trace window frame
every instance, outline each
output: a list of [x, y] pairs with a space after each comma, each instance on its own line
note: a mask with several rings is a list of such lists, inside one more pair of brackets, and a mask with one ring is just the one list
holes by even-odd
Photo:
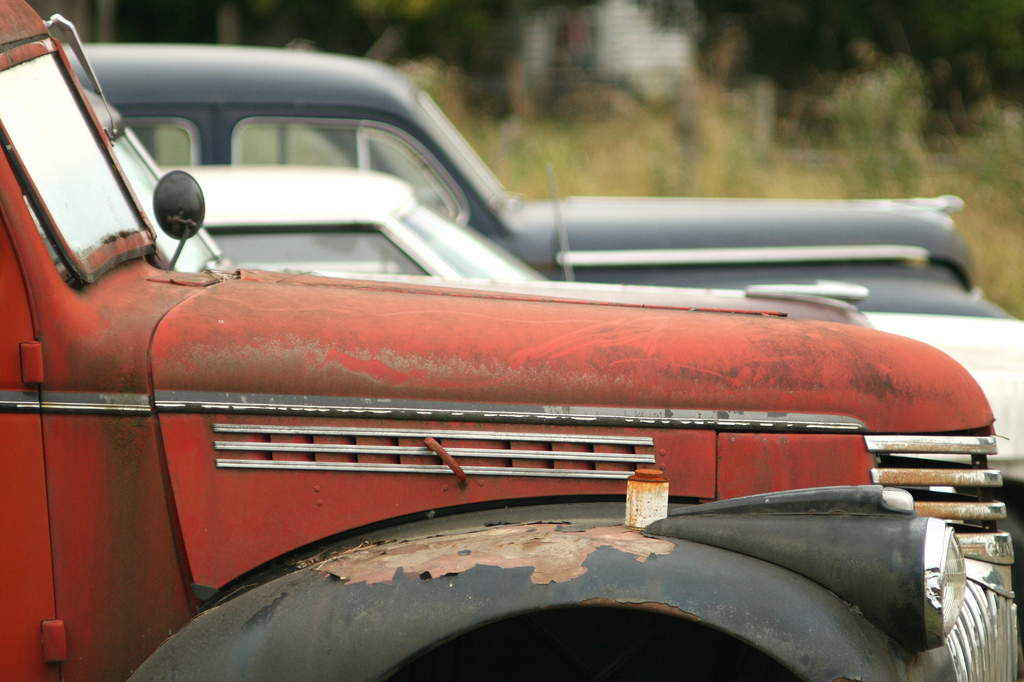
[[231, 165], [243, 165], [238, 162], [241, 155], [241, 135], [247, 125], [277, 125], [288, 124], [355, 129], [356, 135], [358, 170], [369, 170], [368, 142], [363, 131], [381, 132], [394, 138], [419, 157], [433, 174], [442, 192], [442, 198], [451, 209], [451, 214], [447, 217], [461, 225], [467, 224], [469, 219], [469, 203], [458, 184], [437, 159], [420, 141], [402, 129], [386, 123], [364, 119], [350, 118], [291, 116], [248, 116], [237, 121], [232, 128], [230, 149]]
[[0, 119], [0, 143], [21, 188], [30, 210], [41, 227], [41, 236], [61, 261], [54, 264], [68, 284], [81, 285], [94, 283], [108, 270], [123, 262], [153, 253], [155, 249], [155, 232], [132, 189], [123, 174], [110, 143], [89, 106], [79, 84], [59, 43], [50, 37], [6, 50], [0, 63], [0, 73], [41, 59], [52, 59], [58, 76], [67, 88], [71, 103], [82, 117], [84, 125], [109, 169], [116, 187], [120, 192], [127, 208], [137, 217], [139, 229], [112, 234], [113, 239], [104, 240], [82, 258], [67, 242], [43, 198], [43, 194], [28, 170], [19, 151], [4, 122]]

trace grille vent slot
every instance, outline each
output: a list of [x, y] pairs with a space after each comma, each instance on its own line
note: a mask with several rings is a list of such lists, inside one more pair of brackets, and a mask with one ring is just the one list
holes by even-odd
[[960, 523], [979, 524], [987, 530], [995, 531], [995, 521], [1006, 518], [1005, 504], [992, 499], [992, 489], [1003, 486], [1000, 471], [988, 467], [987, 456], [997, 454], [995, 437], [945, 436], [893, 436], [864, 436], [867, 449], [878, 456], [879, 466], [872, 470], [872, 481], [877, 484], [907, 488], [914, 496], [916, 509], [920, 515], [941, 518]]
[[654, 465], [653, 438], [528, 432], [457, 431], [418, 429], [380, 429], [349, 427], [326, 427], [214, 424], [213, 431], [223, 437], [214, 440], [217, 468], [340, 471], [355, 472], [453, 474], [423, 442], [428, 437], [436, 439], [470, 477], [476, 475], [592, 479], [626, 479], [641, 465]]

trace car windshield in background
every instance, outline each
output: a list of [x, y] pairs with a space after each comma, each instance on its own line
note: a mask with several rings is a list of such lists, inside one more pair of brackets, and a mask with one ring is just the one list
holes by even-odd
[[146, 227], [94, 130], [90, 128], [54, 57], [46, 56], [0, 71], [0, 116], [23, 168], [38, 194], [28, 201], [46, 228], [46, 233], [77, 277], [87, 282], [92, 281], [104, 270], [148, 246], [149, 236]]
[[463, 278], [488, 279], [513, 282], [545, 279], [541, 275], [490, 242], [470, 231], [457, 226], [425, 207], [417, 205], [397, 217]]
[[417, 149], [415, 144], [399, 131], [386, 129], [382, 126], [368, 126], [358, 122], [326, 119], [274, 118], [251, 118], [240, 122], [234, 130], [232, 159], [239, 165], [283, 165], [328, 166], [380, 171], [399, 177], [410, 184], [420, 202], [453, 219], [458, 219], [463, 210], [437, 171], [426, 159], [426, 152]]
[[234, 232], [231, 227], [215, 229], [214, 236], [218, 244], [235, 264], [259, 269], [300, 273], [316, 273], [325, 275], [370, 274], [425, 275], [429, 274], [375, 227], [359, 230], [349, 226], [339, 227], [325, 226], [314, 230], [301, 228], [274, 230], [244, 228]]

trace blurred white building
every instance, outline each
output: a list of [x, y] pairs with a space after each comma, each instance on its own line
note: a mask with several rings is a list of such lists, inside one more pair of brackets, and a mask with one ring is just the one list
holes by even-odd
[[661, 25], [652, 11], [630, 0], [601, 0], [594, 5], [574, 10], [550, 6], [531, 14], [523, 27], [522, 59], [525, 76], [531, 84], [557, 86], [558, 80], [585, 77], [626, 86], [646, 98], [658, 100], [672, 99], [676, 89], [695, 60], [694, 40], [684, 29]]

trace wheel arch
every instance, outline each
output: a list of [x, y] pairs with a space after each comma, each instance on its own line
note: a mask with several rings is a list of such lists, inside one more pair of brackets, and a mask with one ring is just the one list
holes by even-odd
[[545, 609], [607, 607], [640, 609], [685, 619], [719, 631], [760, 650], [804, 680], [860, 679], [883, 680], [919, 679], [921, 663], [943, 656], [944, 648], [911, 657], [830, 592], [807, 579], [772, 564], [737, 553], [684, 540], [650, 537], [619, 527], [582, 527], [550, 523], [500, 526], [477, 531], [380, 544], [348, 550], [255, 588], [206, 611], [173, 636], [138, 670], [133, 680], [169, 679], [176, 674], [188, 679], [253, 680], [286, 678], [364, 680], [383, 679], [430, 649], [490, 623]]

